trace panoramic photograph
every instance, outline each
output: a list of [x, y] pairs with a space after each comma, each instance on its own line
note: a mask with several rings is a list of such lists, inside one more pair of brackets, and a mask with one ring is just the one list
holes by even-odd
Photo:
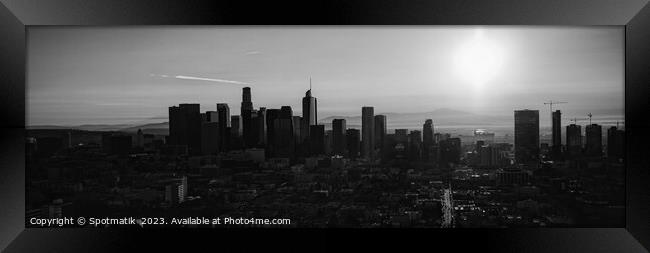
[[332, 27], [255, 26], [143, 27], [31, 27], [27, 31], [25, 169], [25, 227], [296, 228], [418, 228], [625, 227], [625, 110], [624, 106], [625, 32], [624, 27], [482, 26], [366, 26]]

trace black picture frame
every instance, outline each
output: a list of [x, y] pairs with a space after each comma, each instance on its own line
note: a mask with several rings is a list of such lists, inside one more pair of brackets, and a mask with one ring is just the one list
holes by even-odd
[[[84, 0], [41, 1], [29, 0], [1, 0], [0, 9], [0, 83], [0, 206], [0, 248], [8, 252], [75, 252], [114, 251], [133, 247], [145, 249], [156, 247], [184, 249], [202, 244], [215, 246], [207, 250], [273, 245], [302, 251], [332, 248], [342, 242], [362, 243], [363, 248], [397, 244], [398, 250], [415, 245], [442, 249], [447, 247], [505, 252], [646, 252], [650, 245], [650, 156], [649, 152], [650, 134], [649, 114], [650, 104], [650, 7], [647, 1], [568, 0], [428, 1], [343, 0], [327, 1], [244, 1], [118, 0], [114, 1]], [[313, 230], [203, 229], [171, 230], [148, 229], [144, 230], [25, 228], [24, 166], [26, 33], [26, 27], [56, 25], [84, 26], [149, 25], [532, 25], [577, 26], [601, 25], [625, 27], [625, 108], [626, 130], [626, 226], [622, 228], [589, 228], [412, 230]]]

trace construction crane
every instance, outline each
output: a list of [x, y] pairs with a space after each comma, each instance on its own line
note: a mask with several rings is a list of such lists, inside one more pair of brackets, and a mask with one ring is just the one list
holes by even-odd
[[551, 113], [553, 113], [553, 109], [552, 108], [553, 104], [564, 104], [569, 102], [554, 101], [550, 100], [551, 101], [543, 103], [546, 104], [544, 105], [548, 104], [550, 109]]
[[568, 102], [555, 101], [549, 100], [549, 101], [544, 103], [545, 105], [548, 104], [550, 109], [551, 123], [551, 127], [554, 125], [552, 125], [553, 123], [553, 110], [552, 108], [553, 104], [564, 104]]

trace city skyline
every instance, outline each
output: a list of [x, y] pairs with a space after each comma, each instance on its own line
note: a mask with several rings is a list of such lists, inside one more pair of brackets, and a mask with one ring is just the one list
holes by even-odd
[[[340, 29], [323, 28], [311, 29], [288, 28], [200, 29], [117, 29], [35, 29], [29, 33], [28, 90], [27, 125], [63, 125], [125, 123], [153, 118], [164, 120], [165, 108], [179, 103], [200, 103], [202, 112], [216, 110], [215, 103], [228, 103], [232, 112], [240, 112], [241, 87], [251, 86], [254, 108], [292, 106], [295, 115], [302, 115], [300, 98], [308, 88], [310, 76], [314, 77], [314, 96], [319, 99], [319, 120], [334, 116], [360, 116], [360, 106], [374, 106], [376, 114], [432, 111], [441, 108], [451, 108], [477, 114], [509, 116], [514, 109], [540, 109], [540, 125], [550, 124], [550, 114], [543, 102], [554, 99], [570, 102], [558, 108], [568, 117], [580, 117], [586, 112], [623, 118], [622, 29], [612, 28], [492, 27], [488, 28], [438, 27], [417, 29], [364, 27]], [[473, 69], [472, 78], [464, 78], [457, 63], [466, 58], [466, 52], [478, 51], [470, 44], [482, 41], [481, 48], [504, 50], [501, 55], [485, 55], [486, 63], [498, 63], [502, 70]], [[516, 72], [511, 64], [527, 62], [514, 54], [529, 50], [528, 65]], [[521, 77], [536, 66], [545, 77], [532, 75]], [[206, 66], [205, 61], [228, 58], [217, 62], [222, 69]], [[532, 37], [545, 39], [547, 43], [523, 43]], [[443, 52], [465, 47], [458, 57]], [[505, 78], [510, 82], [523, 79], [522, 85], [503, 84]], [[418, 52], [406, 47], [410, 43], [414, 49], [428, 49], [430, 53]], [[244, 45], [234, 44], [237, 38], [246, 38]], [[107, 38], [105, 34], [120, 34], [119, 38]], [[382, 37], [398, 44], [379, 42]], [[291, 52], [286, 47], [304, 45]], [[371, 74], [375, 70], [384, 70], [381, 75]], [[548, 86], [540, 88], [539, 82], [547, 82]], [[365, 48], [357, 46], [374, 41]], [[320, 43], [306, 43], [320, 38]], [[427, 39], [428, 47], [419, 39]], [[183, 49], [182, 44], [194, 45]], [[196, 68], [192, 71], [185, 71], [191, 66]], [[436, 40], [432, 35], [442, 35]], [[406, 42], [408, 37], [416, 42]], [[142, 48], [147, 43], [152, 48]]]
[[[622, 40], [619, 28], [485, 27], [381, 28], [244, 28], [152, 29], [74, 29], [52, 30], [40, 27], [31, 31], [28, 67], [28, 126], [41, 122], [105, 121], [109, 124], [84, 127], [27, 127], [25, 140], [26, 190], [25, 210], [26, 228], [40, 225], [34, 221], [68, 217], [160, 217], [152, 224], [144, 218], [139, 226], [184, 227], [213, 227], [217, 224], [177, 224], [175, 216], [215, 218], [236, 217], [286, 221], [282, 226], [316, 228], [349, 227], [379, 228], [534, 227], [618, 227], [625, 223], [625, 133], [623, 107]], [[142, 121], [150, 116], [153, 124], [119, 125], [129, 119]], [[69, 226], [90, 227], [94, 224], [78, 223]]]

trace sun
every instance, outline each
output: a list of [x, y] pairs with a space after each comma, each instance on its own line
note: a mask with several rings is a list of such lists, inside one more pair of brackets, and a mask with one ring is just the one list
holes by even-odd
[[461, 45], [455, 55], [454, 63], [456, 72], [460, 78], [476, 87], [480, 87], [487, 83], [498, 75], [503, 65], [503, 50], [498, 44], [490, 40], [485, 37], [482, 30], [477, 30], [471, 40]]

